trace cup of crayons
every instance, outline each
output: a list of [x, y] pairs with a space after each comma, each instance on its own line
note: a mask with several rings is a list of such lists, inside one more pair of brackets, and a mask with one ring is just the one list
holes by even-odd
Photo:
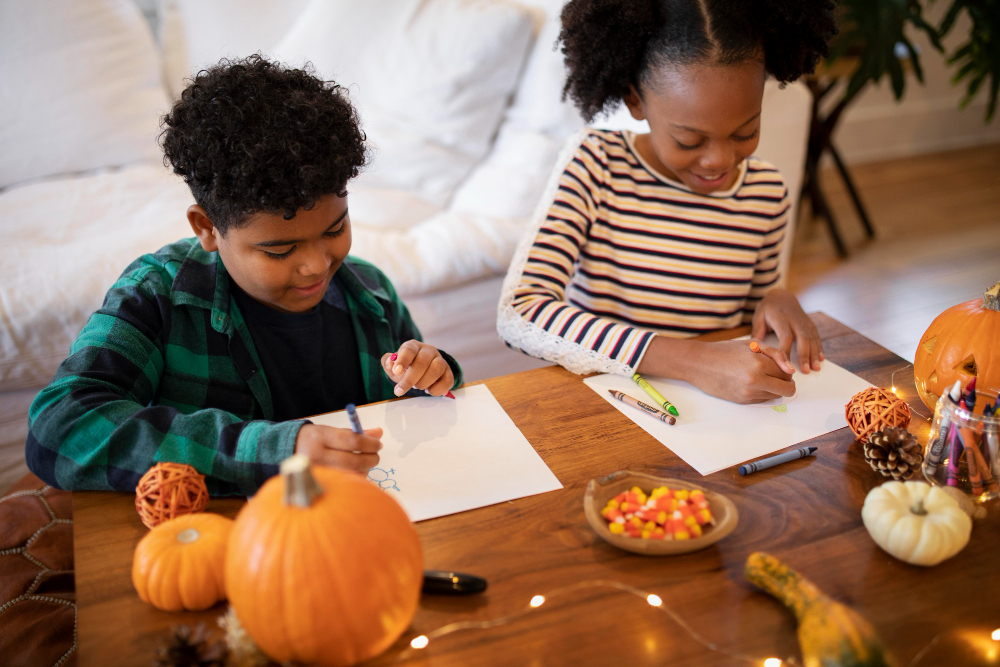
[[737, 523], [738, 515], [735, 505], [724, 496], [680, 479], [663, 478], [632, 471], [618, 471], [603, 478], [589, 480], [584, 499], [585, 515], [589, 524], [600, 537], [613, 546], [635, 553], [646, 555], [673, 555], [702, 549], [731, 534]]
[[926, 479], [933, 484], [958, 488], [979, 501], [986, 501], [1000, 496], [1000, 417], [996, 392], [982, 388], [977, 389], [974, 378], [963, 390], [959, 381], [939, 399], [930, 428], [922, 470]]

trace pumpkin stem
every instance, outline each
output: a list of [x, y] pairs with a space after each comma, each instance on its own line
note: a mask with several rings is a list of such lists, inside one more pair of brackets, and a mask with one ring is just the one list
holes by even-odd
[[911, 513], [919, 516], [923, 516], [928, 514], [928, 513], [924, 506], [924, 498], [918, 498], [915, 504], [910, 509]]
[[280, 471], [285, 483], [283, 500], [285, 505], [309, 508], [318, 497], [324, 492], [312, 474], [308, 457], [301, 454], [296, 454], [286, 459], [281, 463]]
[[986, 309], [994, 311], [1000, 311], [1000, 282], [998, 282], [984, 292], [983, 307]]

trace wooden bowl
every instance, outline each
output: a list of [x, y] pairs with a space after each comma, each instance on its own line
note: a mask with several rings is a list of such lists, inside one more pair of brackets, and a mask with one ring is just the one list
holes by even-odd
[[[631, 471], [619, 471], [599, 479], [591, 479], [588, 483], [584, 498], [584, 510], [588, 523], [600, 537], [611, 545], [630, 552], [652, 556], [680, 554], [699, 550], [708, 547], [732, 533], [738, 522], [738, 513], [734, 504], [727, 497], [686, 481], [670, 478], [663, 478]], [[703, 536], [685, 540], [659, 540], [636, 538], [611, 533], [607, 522], [600, 513], [610, 499], [623, 491], [627, 491], [636, 485], [648, 494], [653, 488], [664, 486], [673, 489], [701, 490], [705, 495], [716, 523], [705, 530]]]

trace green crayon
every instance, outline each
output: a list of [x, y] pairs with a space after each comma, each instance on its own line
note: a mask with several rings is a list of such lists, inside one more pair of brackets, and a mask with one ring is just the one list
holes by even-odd
[[637, 372], [631, 377], [650, 397], [668, 413], [675, 416], [680, 416], [675, 406], [664, 397], [643, 378]]

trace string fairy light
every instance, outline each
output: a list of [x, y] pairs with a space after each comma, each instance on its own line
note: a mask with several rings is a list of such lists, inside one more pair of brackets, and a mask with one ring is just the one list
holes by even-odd
[[[440, 627], [426, 634], [422, 634], [412, 639], [409, 646], [398, 654], [396, 662], [409, 660], [415, 651], [426, 649], [432, 641], [462, 630], [485, 630], [506, 624], [536, 612], [547, 601], [579, 590], [595, 588], [609, 588], [624, 592], [643, 599], [648, 605], [663, 612], [678, 626], [699, 644], [708, 650], [722, 655], [732, 660], [760, 667], [793, 667], [799, 664], [793, 655], [783, 660], [776, 657], [761, 658], [727, 650], [706, 639], [669, 607], [663, 604], [663, 599], [657, 594], [642, 590], [622, 582], [601, 579], [585, 581], [556, 589], [545, 594], [534, 595], [527, 605], [508, 615], [485, 621], [464, 621], [451, 623]], [[907, 667], [916, 667], [941, 639], [956, 630], [945, 630], [938, 633], [914, 655]], [[994, 642], [1000, 642], [1000, 628], [996, 628], [989, 636]]]
[[[550, 599], [560, 597], [579, 590], [597, 588], [609, 588], [624, 592], [643, 599], [648, 605], [663, 612], [677, 625], [698, 643], [707, 649], [725, 656], [736, 661], [757, 666], [778, 667], [783, 664], [780, 659], [755, 657], [722, 649], [716, 644], [707, 640], [690, 626], [675, 612], [663, 603], [663, 599], [657, 594], [642, 590], [621, 582], [601, 579], [603, 580], [588, 580], [553, 590], [544, 595], [534, 595], [528, 605], [508, 615], [485, 621], [464, 621], [448, 624], [413, 639], [410, 643], [410, 647], [402, 651], [397, 657], [397, 661], [404, 661], [410, 658], [415, 650], [423, 650], [433, 641], [458, 631], [487, 629], [507, 624], [535, 611]], [[794, 657], [784, 662], [795, 665]]]

